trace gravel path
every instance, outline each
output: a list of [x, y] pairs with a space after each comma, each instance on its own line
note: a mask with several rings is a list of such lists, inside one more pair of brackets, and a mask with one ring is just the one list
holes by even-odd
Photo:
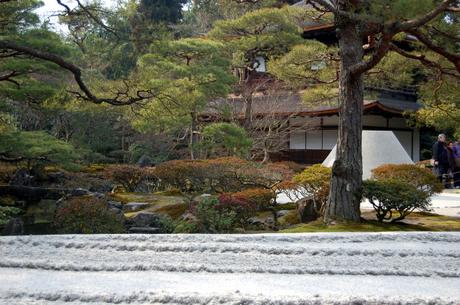
[[347, 233], [232, 235], [89, 235], [0, 237], [0, 304], [229, 304], [345, 304], [460, 304], [460, 233]]

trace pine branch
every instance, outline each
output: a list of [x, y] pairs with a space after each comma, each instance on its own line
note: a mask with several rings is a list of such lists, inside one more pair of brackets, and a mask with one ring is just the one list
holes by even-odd
[[428, 67], [434, 69], [438, 70], [441, 74], [443, 74], [458, 78], [460, 79], [460, 74], [456, 73], [453, 73], [443, 68], [441, 65], [426, 58], [426, 56], [422, 54], [413, 54], [406, 51], [400, 48], [393, 43], [391, 43], [390, 48], [390, 49], [407, 58], [421, 62], [423, 65]]
[[392, 23], [396, 27], [396, 31], [400, 32], [415, 29], [428, 23], [437, 17], [444, 12], [447, 11], [451, 4], [453, 4], [458, 0], [444, 0], [441, 4], [437, 5], [434, 9], [427, 13], [417, 18], [400, 23]]
[[82, 72], [80, 68], [74, 64], [57, 55], [43, 51], [37, 50], [33, 48], [19, 45], [13, 42], [4, 40], [0, 40], [0, 48], [19, 52], [35, 58], [51, 62], [72, 73], [78, 86], [83, 93], [77, 92], [72, 92], [82, 99], [88, 101], [90, 101], [97, 104], [106, 103], [114, 105], [130, 105], [154, 97], [154, 93], [150, 90], [138, 90], [133, 96], [129, 94], [129, 88], [117, 92], [114, 98], [105, 98], [97, 97], [88, 87], [82, 78]]
[[453, 63], [457, 71], [460, 73], [460, 55], [458, 54], [452, 53], [450, 52], [445, 48], [435, 44], [431, 39], [423, 34], [420, 30], [416, 29], [411, 29], [413, 30], [409, 30], [406, 32], [415, 36], [415, 37], [427, 47], [438, 54], [444, 57], [448, 60]]

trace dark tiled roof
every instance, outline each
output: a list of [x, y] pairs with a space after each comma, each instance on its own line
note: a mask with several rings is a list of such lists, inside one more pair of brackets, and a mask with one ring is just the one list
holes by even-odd
[[[338, 110], [337, 105], [310, 105], [303, 103], [299, 94], [293, 94], [289, 95], [280, 95], [276, 96], [270, 95], [253, 97], [252, 110], [253, 115], [264, 115], [276, 113], [278, 115], [291, 115], [324, 116], [337, 114]], [[417, 102], [387, 99], [383, 99], [367, 100], [364, 101], [364, 110], [367, 111], [377, 110], [391, 114], [396, 114], [400, 115], [406, 111], [416, 111], [422, 106]], [[224, 110], [238, 116], [243, 116], [245, 105], [242, 98], [228, 98], [215, 100], [209, 103], [207, 109], [202, 112], [202, 116], [214, 116], [220, 114]]]

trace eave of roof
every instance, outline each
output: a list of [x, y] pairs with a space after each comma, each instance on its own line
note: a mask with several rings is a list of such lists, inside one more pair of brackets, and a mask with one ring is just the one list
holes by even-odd
[[[373, 111], [378, 111], [383, 114], [387, 114], [391, 116], [401, 116], [408, 111], [415, 111], [421, 107], [418, 103], [410, 102], [403, 102], [401, 101], [392, 103], [384, 101], [374, 100], [364, 100], [363, 111], [365, 113], [369, 113]], [[339, 115], [339, 107], [330, 107], [323, 109], [300, 110], [296, 111], [278, 111], [274, 114], [278, 117], [299, 116], [319, 117]], [[206, 117], [210, 119], [219, 117], [219, 114], [215, 112], [203, 112], [199, 115], [202, 117]], [[253, 112], [254, 117], [262, 117], [269, 114], [273, 116], [273, 113], [258, 111]], [[236, 110], [236, 118], [244, 118], [244, 113], [243, 108]], [[237, 101], [242, 102], [237, 99]]]
[[313, 31], [325, 29], [332, 29], [336, 26], [332, 23], [328, 23], [324, 24], [320, 24], [310, 25], [305, 25], [303, 28], [304, 32], [308, 32]]

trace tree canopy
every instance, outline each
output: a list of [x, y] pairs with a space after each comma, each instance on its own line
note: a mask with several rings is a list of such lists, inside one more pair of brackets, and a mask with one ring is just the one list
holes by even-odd
[[[458, 132], [460, 60], [458, 39], [460, 6], [457, 0], [413, 0], [349, 1], [307, 0], [297, 7], [282, 6], [292, 1], [248, 0], [198, 0], [187, 4], [182, 0], [172, 1], [148, 0], [120, 2], [116, 7], [106, 8], [98, 1], [76, 1], [72, 7], [64, 0], [60, 0], [59, 21], [68, 28], [68, 34], [57, 34], [47, 22], [40, 21], [34, 10], [42, 4], [35, 0], [20, 1], [0, 1], [0, 129], [20, 141], [28, 139], [34, 133], [50, 146], [60, 147], [63, 157], [72, 145], [100, 154], [115, 162], [131, 160], [137, 148], [147, 149], [155, 143], [172, 151], [179, 147], [188, 149], [191, 158], [197, 157], [195, 147], [205, 124], [198, 119], [199, 112], [211, 109], [209, 102], [232, 94], [241, 97], [245, 105], [244, 124], [240, 118], [234, 121], [250, 130], [252, 99], [258, 93], [257, 69], [261, 59], [268, 60], [268, 72], [279, 83], [304, 92], [304, 99], [310, 103], [335, 103], [339, 108], [337, 157], [333, 168], [329, 199], [325, 207], [326, 222], [341, 219], [359, 221], [359, 205], [362, 182], [361, 142], [363, 103], [367, 88], [406, 86], [416, 88], [424, 108], [414, 116], [420, 124]], [[330, 41], [305, 40], [301, 37], [312, 26], [328, 27], [336, 32]], [[222, 126], [207, 132], [220, 137], [222, 130], [233, 136], [239, 131]], [[4, 154], [20, 157], [12, 152], [4, 150]], [[103, 138], [107, 128], [111, 136]], [[17, 142], [17, 152], [23, 145]]]

